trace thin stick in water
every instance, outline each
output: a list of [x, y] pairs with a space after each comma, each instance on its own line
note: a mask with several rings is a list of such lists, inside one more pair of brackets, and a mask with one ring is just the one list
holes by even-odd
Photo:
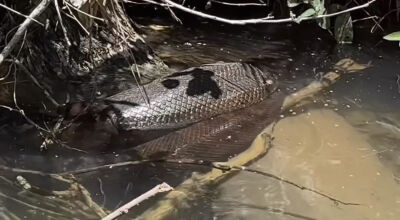
[[159, 193], [173, 190], [173, 188], [166, 183], [165, 182], [163, 183], [158, 185], [153, 188], [140, 196], [134, 199], [128, 203], [123, 206], [119, 208], [102, 219], [103, 220], [111, 220], [115, 219], [121, 215], [128, 213], [129, 209], [147, 199]]

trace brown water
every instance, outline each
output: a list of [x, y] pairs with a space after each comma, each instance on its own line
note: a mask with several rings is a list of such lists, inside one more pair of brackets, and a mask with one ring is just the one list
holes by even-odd
[[317, 190], [343, 202], [360, 204], [358, 205], [349, 205], [336, 203], [325, 197], [278, 180], [270, 179], [250, 173], [240, 173], [217, 188], [220, 194], [211, 204], [218, 219], [398, 219], [400, 215], [400, 188], [393, 173], [392, 167], [385, 166], [377, 156], [377, 152], [368, 142], [365, 137], [347, 122], [345, 118], [331, 110], [321, 109], [316, 109], [291, 117], [280, 120], [272, 133], [275, 138], [272, 148], [269, 153], [250, 167], [276, 175], [302, 186]]
[[[344, 205], [317, 194], [274, 179], [248, 172], [242, 172], [216, 187], [208, 190], [180, 214], [180, 219], [394, 219], [400, 219], [400, 111], [400, 89], [398, 83], [400, 72], [400, 49], [381, 44], [365, 46], [366, 44], [337, 47], [329, 40], [329, 35], [312, 26], [258, 26], [232, 27], [201, 22], [194, 28], [172, 25], [146, 26], [145, 38], [153, 48], [172, 68], [177, 69], [220, 61], [242, 61], [254, 63], [279, 76], [285, 93], [297, 91], [326, 72], [339, 59], [349, 57], [361, 63], [371, 63], [371, 67], [359, 73], [349, 75], [318, 96], [306, 100], [282, 114], [272, 134], [274, 138], [273, 147], [265, 157], [250, 166], [255, 169], [275, 174], [292, 182], [318, 191], [338, 200], [359, 205]], [[67, 149], [51, 149], [46, 153], [37, 152], [41, 140], [33, 128], [16, 121], [2, 125], [0, 136], [3, 154], [0, 163], [9, 166], [51, 172], [58, 172], [135, 159], [129, 152], [110, 152], [103, 154], [88, 154]], [[166, 181], [175, 186], [191, 175], [191, 171], [208, 171], [209, 167], [192, 167], [177, 165], [152, 164], [143, 166], [114, 168], [76, 176], [79, 182], [85, 186], [99, 205], [111, 210], [129, 201], [153, 187], [155, 183]], [[17, 173], [4, 172], [5, 179], [0, 179], [2, 192], [24, 202], [83, 219], [95, 218], [92, 213], [86, 214], [65, 211], [45, 202], [41, 205], [29, 195], [12, 185]], [[17, 202], [0, 194], [2, 207], [29, 219], [43, 219], [43, 215], [55, 216]], [[66, 186], [46, 177], [31, 175], [24, 175], [31, 183], [53, 190], [63, 190]], [[139, 213], [152, 204], [151, 200], [134, 209], [132, 213]], [[97, 137], [86, 135], [87, 142], [99, 141]], [[246, 132], [235, 133], [234, 138], [247, 137]], [[71, 210], [79, 205], [83, 198], [76, 198]], [[232, 138], [225, 142], [236, 143]]]
[[[295, 46], [297, 52], [289, 51], [275, 58], [286, 76], [290, 76], [295, 84], [287, 90], [295, 91], [311, 79], [319, 76], [335, 58], [349, 57], [363, 63], [370, 63], [371, 67], [359, 73], [347, 76], [322, 94], [304, 101], [281, 115], [272, 135], [274, 139], [272, 148], [267, 155], [249, 167], [273, 174], [299, 185], [295, 187], [284, 182], [249, 172], [241, 172], [199, 198], [186, 213], [181, 216], [182, 219], [400, 219], [400, 111], [400, 48], [386, 48], [381, 45], [366, 46], [360, 45], [343, 46], [330, 50], [327, 43], [321, 51], [312, 46]], [[315, 190], [343, 202], [357, 204], [344, 204], [338, 203], [316, 193], [300, 189], [300, 185]], [[296, 40], [289, 42], [284, 42], [286, 46], [296, 44]], [[251, 47], [250, 53], [261, 53]], [[285, 55], [287, 60], [282, 61]]]

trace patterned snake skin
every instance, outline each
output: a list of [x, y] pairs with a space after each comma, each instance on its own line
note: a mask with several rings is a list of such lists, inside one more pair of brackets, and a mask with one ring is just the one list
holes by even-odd
[[[275, 79], [271, 74], [263, 72], [259, 69], [249, 64], [237, 63], [218, 63], [216, 64], [206, 65], [196, 68], [192, 68], [176, 73], [157, 81], [144, 86], [142, 90], [135, 88], [127, 90], [113, 96], [109, 97], [106, 101], [111, 107], [108, 113], [111, 117], [112, 121], [125, 130], [136, 129], [149, 129], [172, 128], [185, 125], [238, 109], [260, 102], [274, 92], [277, 87]], [[143, 97], [148, 97], [148, 101]]]

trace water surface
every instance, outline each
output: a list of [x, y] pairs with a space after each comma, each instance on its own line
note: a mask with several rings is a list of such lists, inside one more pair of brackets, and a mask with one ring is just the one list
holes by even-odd
[[[347, 75], [335, 85], [316, 96], [306, 100], [291, 109], [278, 115], [279, 121], [273, 134], [275, 138], [272, 148], [267, 156], [252, 164], [252, 168], [272, 173], [302, 186], [317, 190], [341, 201], [360, 204], [356, 205], [339, 204], [325, 197], [277, 180], [247, 172], [241, 172], [219, 186], [207, 190], [180, 215], [181, 219], [399, 219], [400, 199], [399, 189], [400, 175], [400, 93], [399, 82], [400, 58], [399, 49], [382, 44], [374, 45], [359, 44], [343, 46], [336, 46], [325, 32], [312, 25], [258, 26], [232, 27], [219, 24], [199, 22], [196, 28], [169, 24], [160, 26], [145, 26], [144, 37], [157, 53], [175, 70], [221, 61], [230, 62], [242, 61], [249, 62], [275, 74], [282, 83], [282, 95], [295, 92], [328, 71], [337, 60], [348, 57], [360, 63], [370, 63], [371, 67], [358, 73]], [[1, 162], [7, 166], [51, 172], [60, 172], [137, 159], [130, 151], [112, 150], [105, 153], [89, 154], [63, 148], [50, 149], [45, 153], [37, 151], [42, 139], [34, 129], [20, 121], [8, 121], [5, 116], [0, 134], [3, 155]], [[77, 175], [78, 182], [84, 185], [90, 192], [94, 201], [102, 207], [112, 210], [152, 188], [155, 184], [165, 181], [175, 186], [191, 175], [192, 171], [207, 172], [211, 167], [153, 163], [132, 167], [113, 168]], [[1, 204], [4, 209], [32, 219], [42, 219], [43, 215], [53, 217], [57, 215], [30, 207], [2, 195]], [[38, 205], [37, 200], [21, 192], [20, 188], [12, 185], [18, 173], [4, 172], [2, 192], [28, 204]], [[84, 201], [78, 197], [66, 212], [44, 201], [41, 207], [83, 219], [96, 218], [93, 213], [71, 212]], [[231, 134], [221, 132], [221, 144], [233, 146], [243, 140], [255, 138], [256, 134], [249, 135], [243, 128]], [[24, 175], [31, 183], [53, 190], [64, 190], [67, 186], [57, 181], [35, 175]], [[82, 138], [87, 142], [103, 141], [89, 126]], [[131, 214], [137, 215], [152, 204], [153, 199], [132, 210]], [[256, 118], [257, 122], [265, 121], [265, 128], [271, 122], [266, 114], [265, 118]], [[227, 127], [222, 126], [214, 129], [220, 131]], [[251, 127], [252, 123], [246, 122], [246, 127]], [[216, 145], [214, 151], [220, 153]], [[108, 131], [99, 129], [102, 134]]]

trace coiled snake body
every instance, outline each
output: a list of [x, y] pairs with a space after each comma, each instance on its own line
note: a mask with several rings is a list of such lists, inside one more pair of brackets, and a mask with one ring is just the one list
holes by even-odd
[[269, 73], [264, 72], [257, 68], [249, 64], [239, 63], [217, 63], [215, 64], [206, 65], [196, 68], [192, 68], [176, 73], [144, 86], [142, 92], [139, 88], [135, 88], [127, 90], [110, 97], [106, 100], [110, 105], [108, 113], [114, 123], [120, 126], [123, 130], [138, 129], [149, 129], [172, 128], [181, 126], [216, 116], [223, 113], [246, 107], [263, 100], [277, 89], [277, 83], [274, 77]]

